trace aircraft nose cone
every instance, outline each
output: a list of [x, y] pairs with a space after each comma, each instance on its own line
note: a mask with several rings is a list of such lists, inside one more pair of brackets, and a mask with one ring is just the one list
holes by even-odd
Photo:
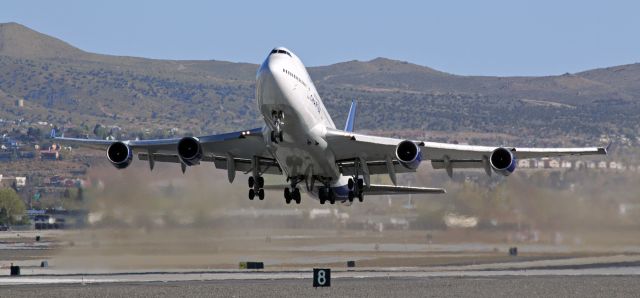
[[257, 84], [256, 89], [259, 97], [266, 101], [271, 101], [282, 97], [281, 91], [285, 86], [283, 75], [283, 60], [277, 55], [270, 55], [262, 64], [258, 70], [257, 75]]

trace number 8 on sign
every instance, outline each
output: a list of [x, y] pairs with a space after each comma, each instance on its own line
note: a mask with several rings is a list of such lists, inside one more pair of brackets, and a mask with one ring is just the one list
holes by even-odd
[[330, 287], [331, 281], [330, 279], [331, 271], [330, 269], [320, 269], [314, 268], [313, 271], [313, 286], [316, 287]]

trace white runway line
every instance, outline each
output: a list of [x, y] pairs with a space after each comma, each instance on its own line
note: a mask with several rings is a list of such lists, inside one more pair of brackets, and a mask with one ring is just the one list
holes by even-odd
[[[66, 284], [132, 282], [157, 282], [190, 281], [239, 280], [260, 280], [309, 279], [313, 276], [310, 269], [309, 271], [283, 272], [236, 272], [202, 273], [188, 273], [172, 272], [164, 274], [143, 274], [139, 273], [111, 275], [93, 275], [85, 277], [79, 276], [32, 276], [4, 277], [0, 278], [0, 285], [39, 284]], [[640, 267], [613, 267], [609, 268], [572, 269], [526, 270], [456, 271], [387, 271], [383, 270], [369, 271], [333, 271], [332, 277], [337, 279], [346, 278], [355, 278], [359, 279], [372, 278], [426, 278], [449, 277], [492, 277], [515, 276], [603, 276], [611, 275], [630, 276], [640, 275]]]

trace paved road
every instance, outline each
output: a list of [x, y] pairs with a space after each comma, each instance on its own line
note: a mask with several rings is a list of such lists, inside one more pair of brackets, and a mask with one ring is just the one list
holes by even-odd
[[477, 277], [437, 277], [415, 278], [351, 278], [335, 279], [331, 288], [312, 288], [311, 279], [189, 281], [162, 282], [79, 284], [0, 286], [0, 297], [190, 297], [412, 297], [632, 297], [637, 297], [640, 292], [640, 276], [586, 276], [523, 276]]

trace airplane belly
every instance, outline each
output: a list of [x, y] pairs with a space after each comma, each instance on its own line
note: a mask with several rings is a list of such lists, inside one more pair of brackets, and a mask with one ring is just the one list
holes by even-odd
[[270, 146], [275, 157], [283, 170], [289, 177], [302, 176], [308, 177], [311, 176], [318, 176], [336, 179], [340, 175], [338, 167], [335, 164], [334, 159], [326, 147], [324, 148], [306, 133], [294, 133], [288, 133], [289, 138], [285, 139], [285, 141], [280, 143], [271, 143]]

